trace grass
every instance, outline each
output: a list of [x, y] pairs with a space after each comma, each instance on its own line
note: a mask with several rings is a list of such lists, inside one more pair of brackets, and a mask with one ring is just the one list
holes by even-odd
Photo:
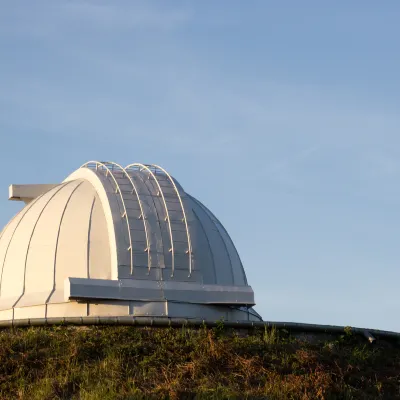
[[222, 324], [214, 329], [171, 328], [105, 327], [37, 327], [0, 330], [0, 399], [7, 399], [172, 399], [396, 399], [400, 399], [400, 348], [397, 343], [381, 342], [371, 345], [364, 339], [348, 333], [338, 337], [328, 337], [318, 341], [297, 339], [284, 330], [269, 329], [252, 331], [247, 334], [225, 329]]

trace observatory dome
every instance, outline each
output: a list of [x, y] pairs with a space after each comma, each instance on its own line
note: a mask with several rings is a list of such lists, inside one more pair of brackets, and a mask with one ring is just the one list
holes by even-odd
[[161, 167], [136, 163], [124, 168], [114, 162], [87, 162], [59, 184], [11, 185], [9, 199], [25, 201], [26, 205], [6, 226], [0, 233], [0, 320], [47, 318], [129, 316], [134, 317], [185, 318], [211, 320], [224, 319], [228, 321], [261, 320], [260, 316], [253, 310], [254, 294], [247, 281], [241, 260], [229, 235], [219, 221], [201, 202], [185, 192], [181, 185]]

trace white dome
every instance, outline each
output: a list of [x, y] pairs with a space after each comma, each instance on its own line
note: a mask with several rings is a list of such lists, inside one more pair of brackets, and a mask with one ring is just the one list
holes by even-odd
[[124, 315], [212, 319], [243, 320], [260, 318], [249, 307], [254, 305], [254, 294], [247, 282], [242, 264], [232, 241], [223, 226], [207, 208], [183, 190], [179, 183], [160, 167], [136, 164], [123, 168], [114, 163], [89, 162], [80, 168], [58, 185], [26, 185], [10, 187], [10, 199], [23, 199], [27, 204], [9, 223], [0, 234], [0, 320], [76, 316], [120, 316]]

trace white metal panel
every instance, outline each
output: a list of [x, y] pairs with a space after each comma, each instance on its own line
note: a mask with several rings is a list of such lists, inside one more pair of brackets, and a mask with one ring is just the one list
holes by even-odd
[[243, 266], [238, 253], [234, 245], [232, 240], [224, 227], [221, 223], [209, 209], [203, 205], [200, 201], [196, 199], [191, 196], [189, 196], [196, 204], [200, 206], [212, 221], [220, 235], [229, 258], [229, 261], [231, 266], [234, 284], [241, 285], [247, 285], [247, 279], [244, 271]]
[[39, 218], [32, 234], [27, 253], [24, 281], [24, 287], [22, 296], [16, 305], [18, 307], [45, 303], [53, 289], [54, 275], [56, 267], [56, 262], [59, 233], [65, 210], [71, 197], [76, 189], [82, 182], [76, 181], [70, 183], [57, 192], [47, 204]]
[[110, 303], [93, 304], [89, 304], [89, 314], [87, 315], [94, 316], [124, 316], [129, 315], [129, 302], [108, 302]]
[[46, 307], [47, 318], [58, 317], [79, 317], [88, 315], [88, 306], [86, 303], [68, 302], [69, 303], [51, 304], [47, 304]]
[[8, 309], [6, 310], [0, 310], [0, 321], [8, 320], [12, 320], [13, 318], [13, 309]]
[[[206, 235], [211, 251], [214, 263], [216, 281], [214, 283], [218, 284], [231, 285], [233, 284], [233, 277], [232, 268], [228, 252], [221, 236], [215, 225], [202, 206], [192, 198], [192, 207], [200, 221]], [[196, 255], [199, 250], [195, 250]]]
[[65, 205], [64, 213], [60, 222], [60, 227], [58, 235], [57, 248], [54, 260], [55, 264], [55, 273], [53, 281], [52, 292], [47, 301], [52, 303], [60, 301], [63, 297], [62, 293], [64, 280], [67, 276], [88, 277], [88, 240], [90, 216], [91, 209], [95, 194], [95, 190], [89, 182], [79, 180], [72, 182], [77, 182], [78, 184]]
[[[111, 267], [110, 269], [111, 260], [109, 240], [103, 207], [96, 194], [90, 219], [90, 240], [88, 249], [89, 255], [89, 277], [99, 279], [111, 279]], [[70, 273], [69, 276], [73, 276]]]
[[[24, 217], [23, 221], [16, 230], [10, 243], [4, 264], [0, 303], [1, 307], [13, 306], [23, 293], [26, 262], [28, 254], [29, 245], [37, 223], [46, 206], [57, 193], [64, 185], [60, 185], [46, 193], [35, 202]], [[38, 268], [38, 276], [40, 273], [40, 268]]]
[[195, 216], [196, 220], [190, 223], [191, 236], [193, 245], [195, 250], [194, 259], [194, 265], [201, 271], [204, 283], [207, 284], [217, 283], [216, 268], [212, 251], [209, 241], [204, 229], [200, 220], [197, 216], [192, 210], [193, 215]]
[[161, 301], [157, 303], [151, 302], [131, 302], [131, 308], [133, 312], [131, 313], [135, 316], [168, 316], [168, 311], [167, 302]]
[[33, 201], [32, 203], [22, 209], [6, 226], [2, 231], [0, 239], [0, 296], [1, 294], [1, 290], [3, 278], [4, 263], [5, 263], [10, 243], [14, 235], [16, 230], [21, 222], [23, 218], [26, 213], [34, 203]]
[[114, 188], [108, 179], [98, 171], [87, 168], [80, 168], [68, 177], [65, 181], [69, 181], [79, 179], [84, 179], [92, 184], [102, 205], [106, 220], [111, 260], [111, 275], [112, 279], [118, 279], [118, 266], [129, 262], [127, 249], [121, 244], [126, 242], [125, 236], [126, 232], [126, 228], [121, 217]]
[[39, 318], [45, 318], [46, 316], [46, 305], [42, 304], [41, 305], [37, 305], [26, 307], [15, 307], [14, 310], [14, 319], [18, 319]]

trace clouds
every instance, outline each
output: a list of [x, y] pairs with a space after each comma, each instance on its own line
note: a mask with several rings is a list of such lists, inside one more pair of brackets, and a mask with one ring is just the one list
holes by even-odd
[[50, 38], [54, 35], [59, 36], [66, 32], [72, 34], [92, 30], [102, 34], [112, 33], [117, 31], [127, 33], [134, 30], [155, 30], [160, 31], [176, 29], [188, 23], [192, 17], [192, 11], [187, 7], [172, 8], [166, 7], [157, 7], [151, 2], [137, 1], [133, 2], [121, 1], [114, 3], [95, 1], [82, 1], [74, 0], [57, 3], [46, 0], [40, 0], [32, 4], [24, 4], [16, 2], [3, 7], [0, 19], [3, 23], [0, 31], [10, 34], [19, 35], [23, 34], [32, 35], [38, 38]]
[[85, 1], [72, 1], [61, 4], [60, 14], [78, 23], [89, 24], [93, 27], [94, 25], [101, 29], [120, 30], [143, 29], [170, 30], [186, 24], [191, 20], [192, 14], [189, 9], [180, 8], [173, 9], [158, 7], [153, 7], [150, 2], [138, 1], [134, 2], [104, 3]]

